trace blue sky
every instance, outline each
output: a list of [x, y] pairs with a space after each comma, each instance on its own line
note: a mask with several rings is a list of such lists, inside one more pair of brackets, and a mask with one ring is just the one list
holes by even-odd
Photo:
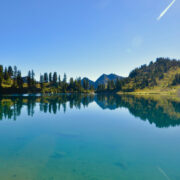
[[126, 77], [132, 69], [136, 67], [156, 59], [156, 57], [168, 57], [180, 59], [180, 1], [177, 0], [161, 20], [157, 21], [157, 18], [160, 14], [173, 0], [136, 0], [132, 1], [124, 0], [26, 0], [0, 0], [0, 64], [7, 65], [17, 65], [24, 75], [29, 69], [33, 69], [38, 77], [40, 72], [45, 72], [56, 71], [62, 75], [66, 72], [69, 77], [86, 76], [93, 80], [103, 73], [115, 73]]

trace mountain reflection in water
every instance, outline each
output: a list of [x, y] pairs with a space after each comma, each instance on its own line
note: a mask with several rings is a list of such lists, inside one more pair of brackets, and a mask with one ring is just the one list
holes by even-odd
[[121, 95], [106, 95], [100, 94], [96, 95], [74, 94], [59, 94], [61, 95], [41, 96], [12, 96], [0, 97], [0, 120], [7, 119], [11, 119], [16, 120], [19, 115], [20, 117], [23, 106], [27, 108], [27, 114], [32, 117], [36, 111], [38, 107], [41, 112], [48, 113], [53, 113], [55, 114], [59, 112], [66, 112], [67, 105], [71, 109], [75, 108], [77, 109], [86, 108], [90, 103], [95, 102], [100, 107], [104, 110], [106, 109], [113, 110], [120, 108], [127, 108], [132, 115], [139, 118], [144, 121], [148, 120], [150, 124], [155, 124], [157, 128], [172, 127], [180, 125], [180, 100], [176, 99], [163, 97], [153, 96], [143, 96]]

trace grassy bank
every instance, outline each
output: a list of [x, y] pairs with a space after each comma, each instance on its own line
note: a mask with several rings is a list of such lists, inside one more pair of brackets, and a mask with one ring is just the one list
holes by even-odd
[[163, 88], [157, 87], [150, 89], [151, 88], [139, 89], [132, 92], [124, 92], [120, 91], [116, 93], [118, 94], [144, 94], [144, 95], [148, 94], [146, 95], [151, 94], [155, 94], [170, 95], [176, 95], [180, 96], [180, 86], [175, 86], [171, 87], [165, 87]]

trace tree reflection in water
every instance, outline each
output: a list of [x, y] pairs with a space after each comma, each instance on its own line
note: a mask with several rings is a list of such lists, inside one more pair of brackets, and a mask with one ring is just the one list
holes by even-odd
[[48, 113], [52, 113], [56, 114], [57, 112], [62, 111], [66, 112], [67, 106], [71, 109], [75, 108], [80, 109], [83, 107], [88, 107], [89, 104], [94, 101], [104, 110], [107, 109], [114, 110], [118, 108], [123, 108], [121, 107], [127, 108], [132, 115], [139, 118], [144, 121], [148, 120], [152, 124], [154, 123], [157, 127], [161, 128], [180, 125], [180, 100], [175, 98], [175, 99], [156, 96], [143, 96], [121, 95], [108, 95], [100, 94], [96, 95], [76, 94], [60, 94], [62, 95], [40, 96], [14, 96], [0, 97], [0, 120], [7, 119], [12, 119], [16, 120], [19, 115], [20, 117], [22, 108], [25, 107], [27, 108], [27, 113], [29, 116], [33, 116], [38, 105], [41, 112]]

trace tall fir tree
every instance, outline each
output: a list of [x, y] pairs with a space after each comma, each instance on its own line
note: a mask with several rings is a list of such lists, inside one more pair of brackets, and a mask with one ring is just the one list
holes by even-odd
[[7, 68], [5, 66], [4, 77], [5, 82], [6, 81], [10, 78], [8, 72]]
[[3, 67], [4, 66], [0, 65], [0, 90], [2, 88], [3, 76]]
[[[40, 75], [40, 85], [42, 90], [44, 87], [44, 81], [45, 83], [44, 77], [46, 76]], [[44, 75], [45, 75], [45, 74], [44, 73]], [[47, 82], [47, 79], [46, 80]]]
[[57, 72], [54, 72], [53, 75], [53, 84], [56, 85], [57, 85]]
[[49, 82], [52, 83], [52, 73], [50, 71], [49, 76]]
[[13, 75], [13, 70], [12, 66], [9, 66], [8, 69], [8, 73], [11, 78]]
[[44, 77], [43, 78], [45, 83], [48, 83], [48, 73], [44, 73]]
[[61, 78], [59, 74], [58, 79], [58, 85], [61, 86]]
[[21, 71], [18, 71], [17, 74], [17, 84], [19, 89], [22, 89], [23, 87], [23, 80], [21, 76]]
[[31, 77], [31, 71], [29, 71], [27, 77], [27, 82], [28, 88], [31, 88], [32, 86], [31, 79], [32, 75]]

